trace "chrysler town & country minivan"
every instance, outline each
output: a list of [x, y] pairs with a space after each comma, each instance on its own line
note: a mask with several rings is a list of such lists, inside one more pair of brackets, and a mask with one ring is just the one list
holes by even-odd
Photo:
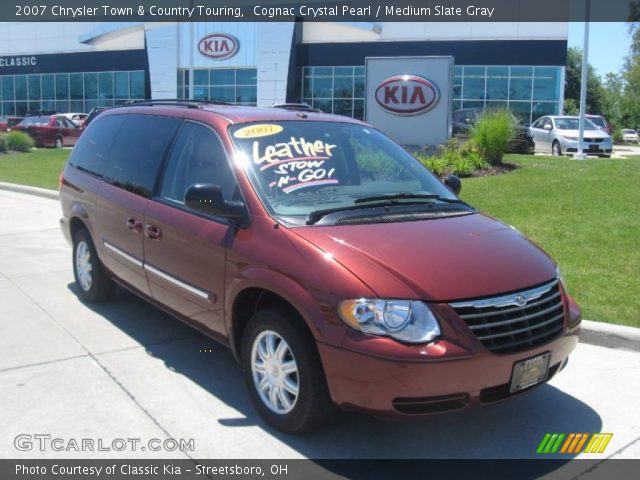
[[73, 269], [80, 298], [88, 303], [109, 300], [117, 283], [231, 348], [242, 366], [248, 390], [256, 409], [271, 424], [289, 433], [310, 430], [328, 419], [335, 406], [383, 416], [408, 418], [458, 410], [511, 398], [547, 381], [563, 368], [578, 339], [581, 310], [565, 290], [556, 265], [543, 251], [515, 229], [484, 214], [458, 198], [459, 183], [453, 178], [444, 183], [396, 143], [372, 126], [353, 119], [294, 108], [258, 108], [185, 101], [152, 101], [107, 110], [95, 119], [80, 138], [61, 176], [62, 230], [73, 247]]

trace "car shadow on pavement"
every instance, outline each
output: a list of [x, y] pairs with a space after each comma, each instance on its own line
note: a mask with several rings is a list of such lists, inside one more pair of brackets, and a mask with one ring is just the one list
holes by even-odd
[[[284, 434], [268, 426], [253, 409], [244, 384], [240, 368], [229, 350], [130, 293], [118, 288], [114, 302], [87, 306], [144, 347], [147, 354], [164, 362], [167, 368], [183, 376], [241, 414], [242, 418], [221, 418], [214, 412], [206, 411], [203, 415], [216, 418], [220, 425], [228, 428], [258, 426], [309, 459], [423, 459], [463, 459], [541, 458], [536, 449], [546, 433], [599, 432], [602, 426], [600, 415], [586, 404], [550, 384], [542, 385], [509, 401], [454, 413], [397, 421], [383, 420], [355, 412], [336, 411], [333, 421], [315, 432], [298, 436]], [[152, 332], [159, 330], [172, 331], [172, 336], [162, 341], [154, 341]], [[545, 458], [572, 459], [570, 455], [546, 455]], [[567, 367], [560, 375], [571, 375], [571, 361]], [[68, 288], [76, 294], [76, 285], [70, 284]], [[553, 462], [558, 469], [565, 462]]]

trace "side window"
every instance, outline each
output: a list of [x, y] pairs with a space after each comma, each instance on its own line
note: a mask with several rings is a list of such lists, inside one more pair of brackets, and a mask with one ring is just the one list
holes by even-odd
[[120, 132], [115, 140], [109, 157], [110, 161], [104, 175], [105, 179], [116, 186], [140, 195], [148, 197], [152, 195], [156, 179], [166, 150], [176, 130], [181, 122], [179, 118], [148, 115], [134, 115], [126, 115]]
[[543, 122], [543, 128], [548, 125], [548, 126], [552, 126], [551, 120], [549, 118], [545, 118]]
[[62, 117], [57, 117], [55, 120], [55, 126], [60, 127], [65, 127], [67, 126]]
[[229, 163], [225, 150], [218, 136], [208, 127], [196, 123], [186, 122], [175, 143], [164, 173], [160, 196], [171, 201], [183, 204], [186, 191], [192, 185], [198, 183], [210, 183], [220, 186], [224, 200], [232, 200], [237, 190], [237, 184]]
[[125, 118], [121, 115], [110, 115], [96, 120], [80, 137], [70, 156], [69, 164], [83, 171], [102, 177], [106, 166], [109, 151]]

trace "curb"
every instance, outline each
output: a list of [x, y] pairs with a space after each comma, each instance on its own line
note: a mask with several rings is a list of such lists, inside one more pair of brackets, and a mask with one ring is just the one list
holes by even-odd
[[58, 191], [41, 188], [22, 185], [4, 182], [0, 182], [0, 190], [10, 191], [18, 193], [28, 194], [54, 200], [59, 200], [59, 195]]
[[640, 352], [640, 328], [617, 325], [586, 320], [582, 320], [579, 337], [581, 343], [585, 343], [612, 348], [617, 348]]
[[[640, 352], [640, 328], [617, 325], [587, 320], [581, 321], [580, 342], [600, 346], [612, 348], [619, 348], [633, 351]], [[59, 200], [59, 194], [57, 191], [4, 182], [0, 182], [0, 190], [10, 191], [20, 193], [33, 195], [54, 200]]]

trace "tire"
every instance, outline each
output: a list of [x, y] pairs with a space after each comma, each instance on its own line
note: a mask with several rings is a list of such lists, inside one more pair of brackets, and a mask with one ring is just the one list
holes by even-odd
[[[326, 384], [324, 373], [313, 337], [303, 324], [303, 320], [289, 311], [281, 308], [267, 308], [254, 314], [248, 324], [242, 339], [241, 359], [246, 385], [255, 408], [269, 424], [282, 431], [289, 433], [299, 433], [311, 431], [327, 421], [334, 408]], [[295, 373], [287, 373], [282, 366], [296, 369]], [[265, 389], [259, 391], [258, 384], [262, 381], [265, 385]], [[283, 353], [282, 360], [278, 360], [278, 353]], [[271, 350], [267, 345], [273, 340]], [[280, 391], [271, 396], [272, 391]], [[291, 391], [298, 391], [296, 396]]]
[[63, 139], [60, 137], [56, 137], [55, 144], [55, 148], [58, 149], [62, 149], [64, 145], [63, 144]]
[[554, 140], [552, 144], [552, 156], [562, 156], [562, 153], [560, 145], [558, 141], [556, 140]]
[[81, 229], [73, 236], [73, 267], [75, 282], [82, 300], [93, 303], [101, 302], [109, 300], [113, 295], [115, 288], [115, 283], [108, 277], [102, 264], [98, 257], [89, 233], [86, 229]]

